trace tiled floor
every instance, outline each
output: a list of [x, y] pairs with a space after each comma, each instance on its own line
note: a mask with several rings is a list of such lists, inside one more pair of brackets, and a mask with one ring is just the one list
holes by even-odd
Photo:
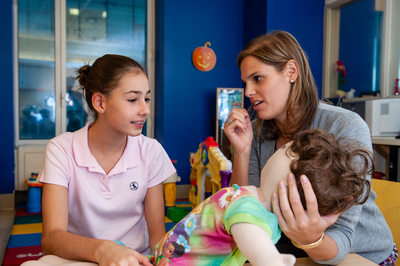
[[0, 264], [2, 263], [6, 246], [8, 241], [9, 235], [11, 231], [12, 226], [15, 214], [15, 210], [1, 210], [0, 213]]

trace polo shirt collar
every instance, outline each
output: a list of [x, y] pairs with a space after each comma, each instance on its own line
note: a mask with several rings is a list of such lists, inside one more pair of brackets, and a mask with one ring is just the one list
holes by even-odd
[[140, 154], [139, 139], [144, 137], [141, 135], [133, 137], [129, 136], [128, 137], [126, 146], [122, 156], [117, 164], [114, 168], [110, 173], [114, 172], [114, 170], [119, 171], [126, 171], [127, 169], [135, 167], [139, 165], [140, 161]]
[[[78, 166], [83, 167], [87, 167], [89, 171], [94, 172], [104, 173], [104, 171], [98, 163], [94, 156], [91, 153], [88, 144], [88, 130], [93, 122], [89, 122], [82, 128], [78, 130], [73, 133], [73, 141], [72, 145], [74, 157], [76, 162]], [[127, 144], [124, 151], [122, 156], [114, 167], [109, 173], [108, 175], [118, 174], [138, 165], [140, 160], [139, 145], [138, 141], [140, 137], [144, 137], [141, 135], [136, 137], [132, 137], [128, 136]]]

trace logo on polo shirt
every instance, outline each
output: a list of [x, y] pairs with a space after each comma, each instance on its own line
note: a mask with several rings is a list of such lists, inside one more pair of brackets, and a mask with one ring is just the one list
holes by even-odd
[[132, 191], [136, 191], [139, 187], [138, 183], [136, 181], [132, 181], [129, 186]]

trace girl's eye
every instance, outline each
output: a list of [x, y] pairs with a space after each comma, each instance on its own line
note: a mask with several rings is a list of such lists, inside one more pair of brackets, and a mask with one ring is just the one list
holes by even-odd
[[146, 103], [147, 102], [150, 102], [151, 100], [151, 98], [145, 98]]
[[130, 99], [127, 101], [132, 102], [134, 102], [138, 100], [136, 99]]
[[253, 77], [254, 81], [258, 82], [262, 80], [262, 77], [257, 75]]

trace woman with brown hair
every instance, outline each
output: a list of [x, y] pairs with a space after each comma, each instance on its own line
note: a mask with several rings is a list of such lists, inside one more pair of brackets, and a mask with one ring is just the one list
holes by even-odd
[[[232, 145], [234, 150], [231, 184], [248, 185], [259, 185], [261, 171], [269, 158], [275, 151], [293, 139], [296, 133], [309, 128], [320, 128], [333, 134], [335, 138], [357, 140], [363, 148], [373, 151], [368, 127], [358, 114], [319, 102], [315, 83], [305, 54], [296, 39], [289, 33], [282, 31], [276, 31], [258, 37], [250, 42], [239, 55], [237, 60], [245, 87], [245, 93], [258, 117], [250, 122], [250, 117], [245, 109], [233, 108], [225, 124], [224, 131]], [[272, 198], [273, 211], [277, 215], [280, 227], [287, 238], [283, 237], [277, 245], [280, 252], [303, 256], [307, 255], [320, 264], [339, 264], [349, 253], [354, 252], [382, 265], [397, 249], [393, 242], [392, 234], [383, 216], [374, 202], [376, 195], [372, 190], [365, 204], [354, 206], [342, 213], [324, 216], [319, 212], [315, 194], [307, 178], [301, 179], [301, 185], [304, 189], [305, 207], [301, 202], [294, 176], [290, 174], [286, 182], [279, 182], [278, 191]]]

